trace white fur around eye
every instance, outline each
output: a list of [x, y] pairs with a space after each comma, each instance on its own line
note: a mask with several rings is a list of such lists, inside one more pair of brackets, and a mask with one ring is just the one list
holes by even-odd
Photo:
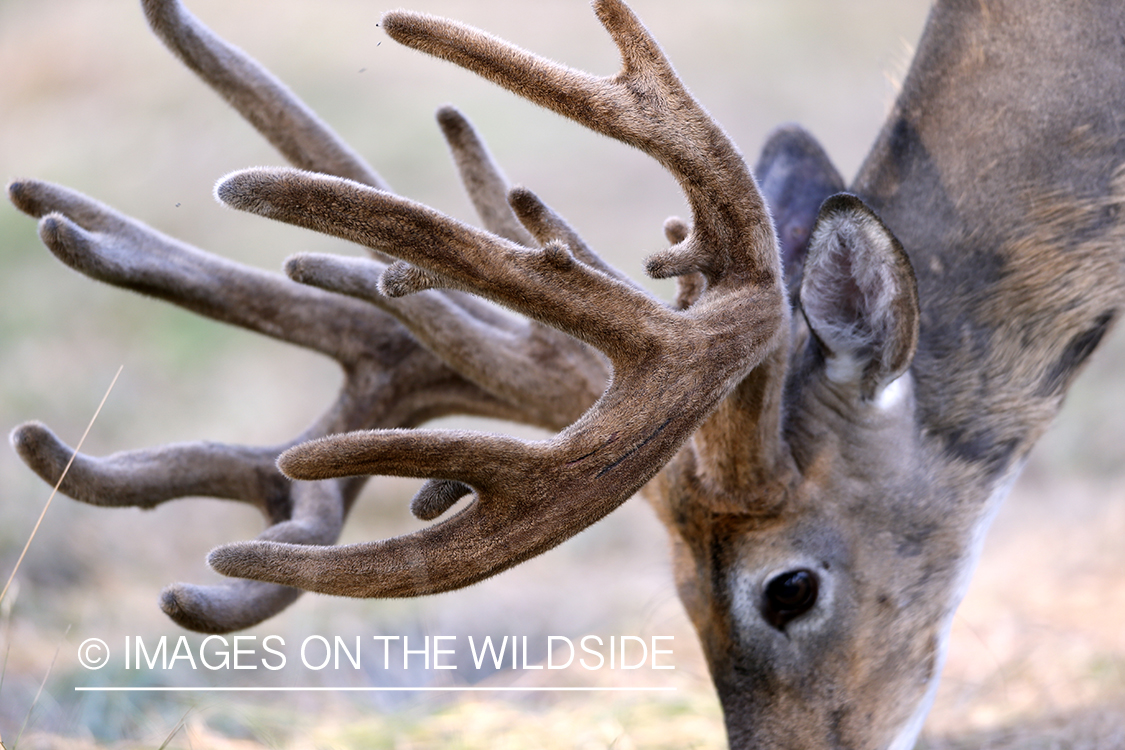
[[789, 561], [766, 566], [749, 562], [735, 569], [730, 576], [732, 611], [743, 632], [752, 633], [764, 628], [773, 629], [761, 612], [765, 588], [770, 581], [786, 572], [803, 569], [814, 572], [818, 579], [817, 601], [810, 610], [786, 624], [785, 632], [790, 635], [818, 628], [829, 619], [834, 599], [834, 579], [830, 572], [823, 564], [808, 558], [795, 558]]

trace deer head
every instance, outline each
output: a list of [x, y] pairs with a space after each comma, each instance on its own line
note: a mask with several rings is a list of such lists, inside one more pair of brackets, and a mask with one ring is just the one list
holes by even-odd
[[[752, 172], [726, 134], [693, 99], [639, 19], [619, 0], [595, 0], [595, 11], [622, 54], [622, 71], [604, 79], [563, 67], [459, 23], [405, 11], [389, 12], [381, 25], [393, 39], [456, 64], [654, 158], [678, 181], [691, 209], [690, 221], [668, 220], [669, 247], [648, 258], [649, 275], [680, 280], [676, 304], [660, 303], [600, 259], [567, 223], [527, 189], [509, 187], [469, 122], [449, 107], [438, 118], [485, 229], [473, 228], [397, 195], [277, 80], [208, 31], [175, 0], [143, 0], [155, 33], [284, 154], [296, 169], [250, 169], [222, 178], [215, 197], [234, 208], [350, 240], [371, 250], [370, 260], [307, 254], [289, 259], [284, 279], [231, 263], [172, 239], [66, 188], [25, 180], [8, 186], [13, 203], [37, 218], [46, 246], [80, 273], [330, 355], [347, 373], [339, 399], [317, 423], [286, 445], [257, 448], [199, 443], [76, 460], [61, 490], [97, 505], [152, 507], [175, 496], [210, 495], [253, 503], [271, 523], [257, 540], [221, 546], [208, 558], [215, 569], [238, 580], [227, 586], [171, 585], [160, 604], [182, 626], [210, 633], [248, 627], [281, 611], [302, 590], [363, 597], [416, 596], [466, 586], [553, 548], [642, 491], [669, 529], [681, 597], [702, 641], [735, 747], [910, 748], [933, 698], [949, 628], [992, 514], [1081, 366], [1117, 315], [1125, 285], [1121, 103], [1125, 98], [1124, 9], [1110, 2], [937, 2], [896, 106], [850, 190], [812, 137], [795, 126], [776, 131]], [[375, 473], [427, 479], [411, 507], [421, 519], [448, 517], [415, 534], [363, 544], [333, 545], [364, 478]], [[451, 413], [488, 415], [543, 426], [557, 433], [544, 441], [418, 428], [430, 418]], [[34, 471], [54, 483], [72, 452], [41, 424], [27, 424], [12, 433], [15, 447]]]

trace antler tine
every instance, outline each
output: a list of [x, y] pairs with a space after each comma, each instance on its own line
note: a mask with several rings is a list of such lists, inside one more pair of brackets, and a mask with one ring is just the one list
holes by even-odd
[[[169, 585], [161, 593], [160, 606], [167, 615], [183, 627], [201, 632], [221, 633], [250, 627], [279, 612], [293, 602], [301, 594], [300, 590], [268, 583], [243, 580], [208, 586], [180, 583]], [[348, 482], [294, 483], [289, 494], [292, 506], [288, 519], [271, 525], [257, 537], [264, 542], [283, 542], [301, 545], [330, 545], [336, 542], [351, 504], [362, 482]]]
[[632, 280], [600, 258], [583, 240], [569, 223], [544, 203], [531, 191], [523, 187], [512, 188], [492, 158], [485, 144], [469, 120], [457, 108], [447, 105], [438, 110], [438, 120], [453, 155], [462, 180], [484, 228], [496, 235], [528, 247], [543, 246], [552, 241], [562, 241], [579, 260], [609, 275], [632, 284]]
[[177, 583], [169, 585], [161, 592], [160, 607], [170, 619], [187, 629], [206, 634], [222, 634], [252, 627], [281, 612], [296, 600], [304, 592], [299, 589], [260, 581], [236, 580], [224, 584], [204, 585]]
[[[677, 294], [675, 308], [685, 310], [698, 301], [706, 287], [706, 278], [698, 271], [677, 276]], [[690, 229], [680, 217], [669, 217], [664, 224], [664, 234], [672, 247], [685, 241], [690, 233]]]
[[453, 106], [445, 105], [437, 111], [437, 121], [449, 146], [463, 184], [485, 229], [499, 236], [528, 247], [535, 247], [536, 241], [515, 215], [507, 201], [509, 183], [489, 152], [485, 144], [466, 117]]
[[406, 297], [388, 297], [379, 286], [388, 266], [372, 260], [303, 253], [287, 260], [286, 271], [296, 280], [368, 301], [396, 316], [417, 339], [460, 375], [520, 410], [520, 421], [559, 431], [583, 413], [603, 392], [609, 373], [604, 360], [592, 350], [564, 334], [531, 321], [520, 320], [457, 293], [430, 291]]
[[629, 277], [606, 262], [588, 246], [566, 220], [550, 208], [532, 191], [523, 187], [515, 187], [509, 191], [508, 200], [513, 210], [520, 220], [535, 237], [541, 247], [553, 242], [562, 242], [576, 258], [592, 268], [640, 290], [640, 286]]
[[[102, 458], [76, 454], [41, 423], [28, 423], [14, 429], [10, 440], [23, 461], [47, 482], [55, 485], [73, 454], [74, 459], [59, 490], [77, 500], [102, 507], [131, 507], [152, 508], [169, 500], [187, 496], [206, 496], [243, 501], [257, 506], [271, 524], [260, 538], [302, 544], [332, 544], [338, 538], [349, 499], [337, 494], [335, 512], [321, 512], [317, 517], [301, 511], [308, 503], [302, 498], [313, 484], [291, 482], [276, 469], [277, 450], [204, 443], [183, 444], [121, 453]], [[221, 633], [249, 627], [278, 613], [298, 597], [301, 591], [269, 583], [239, 582], [214, 586], [174, 584], [163, 591], [159, 605], [177, 624], [204, 633]], [[299, 515], [303, 522], [296, 523], [286, 519]]]
[[[161, 446], [153, 449], [124, 452], [101, 458], [77, 454], [60, 488], [61, 492], [84, 503], [105, 507], [129, 507], [152, 508], [169, 500], [187, 496], [206, 496], [247, 502], [261, 509], [265, 516], [275, 523], [288, 517], [291, 511], [288, 495], [290, 482], [275, 470], [276, 457], [281, 450], [201, 442]], [[21, 459], [48, 483], [56, 483], [74, 451], [42, 423], [28, 422], [13, 430], [10, 439]]]
[[381, 177], [326, 124], [282, 83], [250, 57], [212, 32], [190, 13], [179, 0], [141, 0], [144, 12], [154, 32], [178, 58], [230, 104], [272, 145], [292, 164], [301, 168], [335, 174], [383, 189], [388, 189]]
[[49, 183], [28, 180], [12, 182], [8, 187], [9, 200], [20, 210], [40, 220], [40, 239], [62, 262], [89, 277], [119, 287], [168, 301], [202, 315], [320, 352], [347, 364], [364, 357], [373, 340], [387, 337], [387, 329], [367, 306], [294, 283], [287, 279], [221, 258], [173, 239], [78, 192]]
[[528, 247], [544, 246], [552, 241], [562, 241], [579, 260], [609, 275], [632, 284], [632, 280], [600, 258], [583, 240], [570, 224], [525, 187], [512, 188], [492, 158], [485, 144], [469, 120], [457, 108], [447, 105], [438, 110], [438, 120], [458, 168], [463, 183], [485, 228], [496, 235]]
[[[612, 511], [659, 471], [721, 401], [761, 363], [778, 352], [788, 313], [779, 279], [777, 249], [769, 220], [746, 166], [720, 130], [689, 99], [641, 26], [618, 2], [600, 2], [597, 7], [625, 54], [629, 86], [566, 70], [464, 26], [404, 12], [384, 17], [390, 33], [504, 82], [522, 81], [525, 96], [587, 122], [606, 116], [596, 129], [641, 145], [670, 165], [691, 198], [698, 228], [672, 258], [678, 272], [703, 271], [711, 282], [696, 305], [683, 312], [670, 310], [638, 289], [588, 264], [556, 239], [536, 251], [468, 226], [412, 201], [345, 180], [291, 170], [259, 169], [233, 173], [215, 187], [218, 199], [234, 207], [350, 240], [397, 257], [456, 288], [479, 294], [599, 348], [614, 365], [610, 386], [592, 408], [552, 439], [536, 442], [456, 431], [378, 430], [331, 436], [289, 449], [278, 461], [285, 474], [301, 479], [388, 474], [431, 479], [416, 499], [414, 510], [427, 519], [447, 509], [470, 488], [476, 498], [454, 517], [403, 538], [327, 549], [252, 542], [218, 547], [208, 559], [218, 572], [349, 596], [393, 596], [427, 594], [470, 584], [553, 547]], [[656, 110], [685, 110], [673, 137], [661, 139], [651, 118]], [[668, 106], [628, 93], [637, 85], [660, 88]], [[395, 264], [378, 281], [385, 293], [403, 266]], [[718, 208], [705, 205], [703, 192], [714, 189]], [[723, 194], [733, 183], [743, 190]]]
[[637, 147], [660, 161], [677, 179], [687, 197], [694, 218], [692, 235], [680, 245], [654, 254], [646, 264], [650, 274], [660, 279], [699, 270], [713, 286], [724, 275], [733, 284], [762, 281], [764, 273], [779, 277], [776, 246], [767, 210], [744, 160], [734, 144], [686, 90], [660, 48], [630, 9], [620, 0], [596, 0], [595, 11], [622, 53], [623, 71], [611, 78], [597, 77], [554, 63], [464, 24], [408, 11], [386, 13], [381, 24], [392, 39], [464, 67], [531, 101], [570, 118], [591, 129]]

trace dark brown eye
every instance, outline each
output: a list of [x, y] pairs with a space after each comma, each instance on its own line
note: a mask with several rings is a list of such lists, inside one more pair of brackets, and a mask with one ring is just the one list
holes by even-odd
[[818, 581], [816, 574], [806, 568], [783, 573], [770, 580], [765, 587], [762, 606], [762, 615], [771, 625], [782, 631], [787, 623], [810, 610], [817, 601]]

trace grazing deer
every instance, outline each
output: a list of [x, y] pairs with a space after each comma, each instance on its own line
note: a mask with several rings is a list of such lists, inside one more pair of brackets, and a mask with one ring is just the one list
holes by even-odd
[[[1125, 294], [1125, 5], [1107, 0], [938, 0], [896, 105], [849, 191], [817, 143], [797, 127], [776, 131], [752, 174], [736, 146], [685, 89], [656, 43], [621, 0], [594, 0], [595, 11], [621, 52], [622, 72], [605, 79], [563, 67], [458, 23], [407, 11], [388, 12], [381, 25], [394, 40], [452, 62], [658, 160], [681, 185], [693, 215], [664, 226], [671, 245], [646, 261], [650, 276], [680, 280], [675, 304], [660, 303], [595, 255], [566, 222], [526, 188], [509, 188], [471, 125], [451, 107], [438, 118], [485, 229], [476, 229], [390, 192], [370, 168], [270, 74], [199, 24], [176, 0], [143, 0], [144, 11], [160, 38], [279, 149], [296, 169], [250, 169], [222, 178], [214, 193], [228, 206], [357, 242], [371, 250], [371, 260], [304, 253], [288, 260], [285, 279], [238, 265], [175, 241], [78, 193], [50, 184], [19, 180], [8, 187], [13, 204], [39, 220], [42, 240], [62, 261], [93, 278], [169, 301], [196, 312], [324, 353], [340, 362], [347, 377], [337, 401], [313, 426], [286, 445], [260, 448], [194, 442], [75, 461], [61, 489], [94, 505], [150, 507], [186, 495], [239, 499], [259, 507], [271, 524], [257, 540], [218, 547], [208, 561], [236, 581], [224, 586], [172, 585], [162, 593], [161, 607], [186, 629], [218, 633], [252, 626], [281, 611], [303, 590], [358, 597], [416, 596], [467, 586], [557, 546], [642, 491], [671, 535], [679, 591], [704, 647], [734, 748], [912, 748], [934, 694], [953, 615], [967, 585], [989, 520], [1081, 367], [1118, 315]], [[375, 474], [425, 478], [411, 508], [422, 519], [438, 519], [471, 494], [461, 509], [422, 531], [383, 541], [334, 546], [365, 477]], [[447, 413], [485, 415], [547, 427], [555, 436], [539, 441], [417, 427]], [[11, 439], [24, 461], [51, 483], [73, 453], [41, 424], [17, 427]]]

